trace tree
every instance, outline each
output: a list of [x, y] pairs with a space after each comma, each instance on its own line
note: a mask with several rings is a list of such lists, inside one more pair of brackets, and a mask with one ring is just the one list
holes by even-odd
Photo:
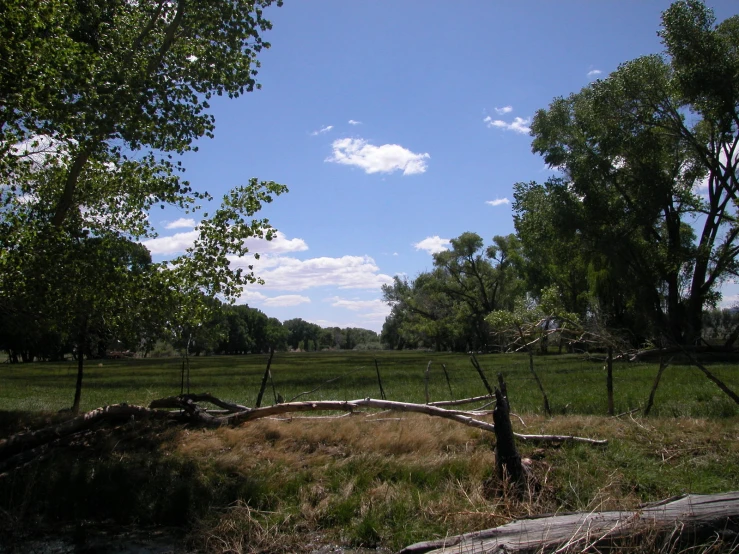
[[[739, 116], [739, 17], [735, 16], [715, 27], [711, 10], [697, 0], [677, 1], [663, 13], [660, 35], [666, 48], [665, 56], [646, 56], [624, 64], [614, 73], [567, 98], [556, 98], [547, 110], [539, 110], [532, 123], [533, 150], [543, 155], [547, 163], [563, 170], [565, 187], [582, 209], [574, 210], [580, 217], [557, 228], [574, 227], [584, 249], [591, 273], [591, 287], [634, 291], [634, 296], [617, 299], [634, 317], [648, 319], [652, 335], [663, 335], [680, 342], [692, 342], [700, 337], [702, 308], [718, 301], [717, 287], [723, 279], [737, 274], [736, 255], [739, 248], [737, 219]], [[702, 197], [702, 186], [707, 184], [706, 197]], [[695, 222], [697, 235], [687, 222]]]
[[383, 286], [384, 299], [394, 308], [386, 321], [389, 331], [395, 327], [398, 338], [408, 343], [456, 350], [487, 349], [489, 341], [489, 328], [484, 319], [492, 310], [511, 308], [513, 300], [520, 291], [522, 283], [518, 275], [520, 262], [520, 243], [514, 235], [494, 237], [492, 245], [485, 247], [483, 240], [478, 234], [467, 232], [451, 240], [452, 249], [434, 254], [434, 271], [419, 274], [413, 282], [395, 276], [393, 284]]
[[[195, 191], [179, 176], [183, 166], [177, 156], [196, 149], [192, 142], [204, 136], [213, 137], [215, 122], [208, 110], [213, 95], [236, 97], [256, 87], [257, 54], [268, 45], [259, 35], [271, 27], [262, 12], [273, 0], [223, 2], [106, 0], [102, 2], [67, 2], [60, 0], [22, 2], [11, 0], [0, 9], [2, 73], [0, 80], [0, 300], [18, 313], [18, 297], [35, 308], [30, 312], [50, 323], [61, 311], [53, 307], [85, 298], [92, 307], [100, 297], [79, 281], [79, 291], [48, 278], [47, 269], [56, 268], [59, 275], [74, 275], [75, 264], [82, 268], [91, 258], [102, 276], [116, 274], [117, 261], [104, 259], [105, 248], [89, 250], [90, 240], [108, 244], [154, 236], [147, 214], [155, 205], [174, 205], [188, 213], [210, 197], [207, 192]], [[226, 194], [220, 208], [200, 222], [198, 239], [186, 254], [158, 267], [149, 281], [158, 288], [157, 307], [170, 310], [165, 321], [180, 340], [207, 321], [209, 299], [219, 296], [233, 299], [245, 284], [259, 281], [251, 269], [232, 268], [228, 257], [246, 255], [245, 238], [272, 238], [273, 230], [266, 219], [252, 219], [262, 205], [288, 189], [273, 182], [252, 180]], [[165, 323], [154, 309], [142, 312]]]

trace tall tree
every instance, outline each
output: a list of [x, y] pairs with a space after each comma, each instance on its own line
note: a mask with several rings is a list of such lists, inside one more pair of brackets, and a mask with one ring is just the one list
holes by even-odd
[[[539, 110], [532, 125], [533, 150], [563, 171], [567, 188], [582, 206], [581, 218], [575, 222], [591, 267], [601, 285], [613, 289], [615, 284], [638, 293], [626, 303], [640, 303], [653, 331], [678, 341], [691, 342], [700, 337], [702, 308], [717, 301], [717, 285], [737, 272], [736, 258], [739, 230], [737, 223], [739, 116], [739, 17], [735, 16], [715, 27], [713, 14], [701, 1], [677, 1], [663, 14], [661, 35], [666, 48], [665, 56], [646, 56], [624, 64], [613, 74], [566, 98], [557, 98], [547, 110]], [[694, 222], [698, 229], [696, 236], [688, 222]]]
[[[74, 268], [93, 258], [102, 276], [116, 272], [117, 262], [78, 248], [76, 244], [115, 243], [117, 239], [135, 240], [156, 235], [147, 215], [155, 205], [173, 205], [189, 213], [210, 196], [181, 179], [182, 163], [177, 157], [196, 148], [194, 140], [213, 136], [216, 122], [208, 110], [213, 95], [235, 97], [256, 88], [257, 53], [269, 45], [260, 35], [272, 27], [262, 12], [273, 0], [214, 1], [106, 0], [101, 2], [52, 0], [8, 1], [0, 9], [0, 64], [0, 270], [0, 301], [6, 308], [16, 296], [35, 301], [46, 319], [59, 312], [50, 307], [75, 297], [96, 298], [86, 286], [52, 288], [45, 269], [58, 267], [60, 275], [74, 275]], [[257, 281], [253, 271], [230, 267], [229, 256], [246, 254], [246, 237], [272, 238], [273, 230], [266, 219], [252, 219], [264, 203], [287, 190], [283, 185], [253, 179], [226, 195], [220, 207], [198, 225], [199, 237], [185, 255], [159, 267], [153, 279], [161, 291], [157, 304], [173, 307], [167, 322], [180, 330], [206, 322], [207, 298], [236, 296], [245, 284]]]

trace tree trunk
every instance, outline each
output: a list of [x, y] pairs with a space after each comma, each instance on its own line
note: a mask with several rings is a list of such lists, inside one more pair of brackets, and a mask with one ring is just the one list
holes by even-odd
[[495, 388], [496, 406], [493, 412], [494, 428], [496, 439], [496, 445], [495, 449], [497, 474], [500, 480], [520, 485], [524, 480], [524, 474], [520, 456], [517, 450], [510, 418], [509, 404], [507, 398], [501, 390]]
[[614, 405], [613, 376], [613, 348], [609, 345], [607, 352], [606, 371], [607, 369], [607, 389], [608, 411], [608, 416], [613, 416], [615, 412]]
[[86, 336], [85, 333], [81, 333], [79, 338], [78, 349], [78, 367], [76, 383], [75, 394], [72, 408], [71, 409], [72, 413], [77, 414], [79, 413], [83, 379], [84, 357], [84, 352], [86, 340]]
[[[687, 495], [647, 506], [635, 511], [584, 512], [520, 520], [495, 528], [411, 545], [402, 550], [399, 554], [451, 554], [556, 552], [561, 553], [602, 552], [610, 546], [622, 544], [625, 550], [672, 552], [689, 552], [679, 546], [687, 547], [711, 541], [711, 547], [700, 551], [735, 551], [730, 547], [738, 545], [736, 532], [739, 528], [739, 491], [707, 495]], [[661, 542], [646, 542], [640, 550], [639, 537]], [[722, 538], [727, 550], [720, 550]]]

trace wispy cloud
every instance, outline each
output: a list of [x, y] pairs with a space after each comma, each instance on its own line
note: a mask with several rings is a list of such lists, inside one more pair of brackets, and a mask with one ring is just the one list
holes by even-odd
[[497, 114], [501, 115], [509, 113], [513, 111], [513, 107], [509, 105], [500, 108], [496, 107], [494, 109]]
[[317, 135], [326, 133], [332, 130], [333, 129], [333, 125], [330, 125], [323, 127], [318, 130], [312, 132], [311, 135], [313, 136], [317, 136]]
[[367, 300], [347, 299], [336, 296], [324, 300], [330, 302], [333, 307], [343, 308], [356, 312], [362, 312], [359, 317], [364, 320], [372, 320], [383, 321], [389, 315], [391, 308], [387, 303], [380, 299]]
[[294, 306], [306, 303], [310, 303], [311, 301], [309, 297], [300, 295], [282, 295], [266, 298], [263, 302], [264, 306], [281, 307], [285, 307]]
[[592, 69], [594, 70], [590, 70], [587, 74], [588, 77], [594, 77], [598, 75], [602, 74], [602, 71], [597, 69]]
[[497, 206], [510, 204], [510, 200], [509, 199], [504, 197], [505, 198], [498, 198], [494, 200], [486, 201], [485, 203], [492, 206]]
[[332, 145], [333, 154], [324, 161], [359, 167], [369, 174], [376, 173], [390, 173], [396, 171], [402, 171], [404, 175], [423, 173], [427, 170], [426, 159], [430, 158], [429, 153], [415, 153], [397, 144], [387, 144], [379, 146], [373, 145], [362, 139], [346, 138], [335, 140]]
[[347, 122], [351, 125], [358, 125], [363, 124], [361, 123], [363, 122], [351, 119]]
[[428, 237], [411, 245], [417, 250], [424, 250], [431, 254], [438, 253], [449, 249], [450, 244], [451, 244], [449, 239], [445, 239], [438, 236], [434, 236], [432, 237]]
[[196, 224], [195, 220], [191, 218], [180, 218], [176, 220], [168, 223], [165, 226], [166, 229], [185, 228], [195, 228]]
[[270, 297], [260, 292], [253, 290], [249, 287], [242, 288], [241, 294], [237, 302], [241, 304], [248, 303], [258, 304], [262, 306], [277, 307], [285, 307], [294, 306], [306, 303], [311, 303], [310, 297], [299, 295], [281, 295]]
[[493, 120], [490, 116], [484, 117], [484, 122], [486, 122], [488, 127], [493, 127], [500, 128], [504, 130], [511, 131], [521, 134], [529, 134], [531, 130], [529, 126], [530, 119], [524, 119], [519, 117], [515, 117], [513, 122], [509, 123], [502, 120]]

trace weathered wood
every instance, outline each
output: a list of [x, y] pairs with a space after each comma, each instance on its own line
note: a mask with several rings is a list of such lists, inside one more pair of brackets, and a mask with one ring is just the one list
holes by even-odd
[[664, 371], [669, 365], [672, 360], [672, 357], [665, 362], [663, 356], [660, 359], [660, 365], [652, 387], [650, 391], [649, 397], [646, 406], [644, 410], [644, 416], [648, 416], [653, 406], [655, 395], [661, 379], [662, 375]]
[[[202, 411], [195, 414], [189, 400], [181, 405], [177, 401], [178, 396], [153, 401], [150, 406], [186, 409], [197, 422], [212, 427], [236, 424], [281, 414], [310, 411], [353, 411], [359, 408], [370, 408], [406, 412], [412, 412], [445, 418], [469, 426], [494, 433], [495, 425], [471, 417], [462, 412], [443, 409], [432, 405], [408, 403], [367, 398], [348, 401], [322, 401], [292, 402], [279, 404], [226, 415], [221, 417], [213, 417]], [[517, 440], [540, 443], [545, 442], [578, 442], [600, 446], [607, 445], [608, 441], [568, 435], [528, 435], [513, 433]]]
[[[39, 458], [59, 439], [89, 430], [102, 421], [119, 421], [134, 418], [151, 418], [193, 423], [213, 428], [294, 412], [317, 411], [336, 411], [351, 412], [365, 408], [420, 413], [444, 418], [489, 432], [495, 432], [495, 426], [475, 418], [486, 414], [482, 412], [462, 412], [429, 405], [377, 400], [368, 398], [349, 401], [294, 402], [253, 409], [236, 404], [225, 402], [207, 393], [198, 395], [193, 394], [159, 399], [152, 401], [149, 408], [124, 404], [102, 407], [59, 424], [46, 427], [39, 430], [18, 433], [0, 441], [0, 467], [7, 469]], [[514, 433], [515, 438], [522, 441], [545, 442], [582, 442], [595, 445], [606, 445], [607, 441], [580, 437], [553, 435], [525, 435]], [[208, 402], [226, 408], [225, 413], [212, 414], [197, 405], [197, 401]], [[11, 459], [24, 451], [24, 456]], [[172, 408], [178, 412], [166, 411]]]
[[381, 379], [381, 377], [379, 368], [379, 364], [376, 357], [374, 361], [375, 365], [378, 382], [381, 399], [385, 400], [387, 398], [384, 391]]
[[450, 396], [453, 400], [454, 396], [452, 390], [448, 373], [447, 369], [445, 364], [441, 364], [449, 390]]
[[605, 367], [607, 375], [607, 392], [608, 414], [610, 416], [614, 416], [615, 412], [614, 403], [613, 374], [613, 350], [612, 346], [608, 346], [607, 352], [606, 367]]
[[498, 478], [502, 481], [506, 480], [516, 484], [523, 483], [524, 474], [521, 459], [516, 447], [512, 425], [510, 419], [508, 402], [501, 389], [495, 388], [496, 404], [493, 414], [494, 428], [496, 438], [495, 453]]
[[132, 417], [141, 418], [152, 417], [158, 419], [174, 419], [175, 414], [155, 410], [143, 407], [124, 404], [119, 404], [96, 409], [59, 424], [46, 427], [35, 431], [21, 432], [4, 439], [0, 439], [0, 458], [4, 458], [15, 454], [23, 450], [33, 448], [61, 437], [87, 429], [101, 420], [124, 419]]
[[584, 512], [520, 520], [495, 528], [446, 538], [441, 540], [422, 542], [411, 545], [402, 550], [400, 554], [459, 554], [551, 552], [581, 552], [610, 544], [618, 544], [621, 540], [631, 544], [639, 534], [653, 534], [670, 535], [672, 539], [694, 540], [706, 532], [723, 533], [737, 546], [735, 530], [739, 529], [739, 491], [707, 495], [689, 495], [650, 505], [634, 511]]
[[490, 396], [494, 396], [494, 392], [492, 388], [487, 380], [481, 367], [474, 354], [472, 354], [470, 358], [472, 364], [475, 368], [479, 375], [484, 385]]
[[467, 404], [487, 400], [495, 397], [489, 394], [480, 396], [474, 397], [456, 400], [442, 401], [430, 402], [429, 405], [436, 406], [453, 406]]
[[271, 363], [274, 353], [274, 348], [272, 348], [268, 359], [267, 364], [261, 383], [259, 392], [257, 397], [256, 406], [258, 408], [260, 407], [267, 384], [267, 381], [270, 376], [270, 369]]
[[431, 361], [429, 361], [426, 368], [425, 373], [424, 382], [425, 398], [427, 406], [430, 402], [429, 393], [429, 384]]

